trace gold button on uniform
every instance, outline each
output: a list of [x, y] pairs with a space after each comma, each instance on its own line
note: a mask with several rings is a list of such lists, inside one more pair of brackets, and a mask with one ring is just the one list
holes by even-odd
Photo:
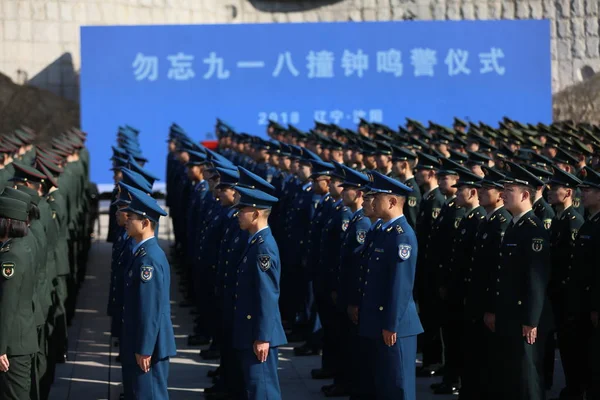
[[383, 311], [383, 306], [380, 306], [379, 309], [381, 311]]
[[249, 320], [253, 317], [251, 315], [247, 315], [246, 319], [247, 318]]
[[521, 305], [523, 303], [520, 301], [518, 301], [518, 305]]

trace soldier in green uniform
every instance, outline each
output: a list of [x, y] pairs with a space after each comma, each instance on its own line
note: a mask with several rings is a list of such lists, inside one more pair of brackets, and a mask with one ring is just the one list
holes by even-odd
[[[586, 166], [586, 176], [580, 186], [582, 190], [582, 202], [586, 210], [588, 217], [580, 228], [575, 240], [575, 250], [572, 264], [579, 278], [582, 295], [581, 301], [582, 329], [579, 339], [580, 350], [578, 354], [580, 358], [579, 373], [583, 376], [584, 386], [587, 390], [587, 399], [594, 400], [600, 399], [600, 330], [598, 326], [600, 307], [600, 272], [598, 268], [598, 261], [600, 257], [600, 173]], [[584, 323], [587, 319], [589, 324]]]
[[506, 177], [495, 169], [483, 167], [485, 176], [478, 191], [480, 205], [486, 210], [486, 216], [479, 225], [473, 246], [471, 268], [465, 272], [464, 307], [464, 316], [465, 320], [463, 341], [464, 345], [463, 372], [461, 382], [461, 398], [468, 399], [487, 399], [492, 398], [493, 388], [491, 384], [494, 373], [495, 361], [491, 358], [494, 345], [492, 339], [492, 333], [485, 327], [486, 313], [490, 311], [488, 298], [490, 294], [487, 290], [491, 269], [497, 267], [499, 260], [499, 248], [505, 231], [512, 217], [505, 207], [501, 197], [503, 189], [502, 180]]
[[24, 238], [28, 233], [27, 221], [28, 217], [28, 204], [24, 202], [4, 196], [0, 196], [0, 268], [1, 272], [0, 283], [0, 394], [3, 400], [21, 400], [30, 398], [31, 382], [31, 373], [35, 354], [38, 350], [38, 344], [33, 302], [34, 288], [36, 281], [33, 249], [31, 249]]
[[417, 154], [405, 148], [397, 146], [392, 146], [393, 151], [392, 156], [393, 165], [392, 168], [393, 176], [401, 182], [413, 189], [405, 203], [403, 212], [408, 222], [414, 230], [416, 226], [418, 213], [419, 211], [422, 197], [420, 189], [416, 181], [413, 171], [417, 163]]
[[506, 208], [514, 217], [505, 233], [500, 250], [500, 259], [497, 269], [492, 269], [489, 286], [492, 306], [494, 313], [490, 315], [488, 323], [495, 335], [496, 350], [501, 362], [497, 367], [496, 397], [500, 399], [544, 400], [545, 396], [544, 378], [542, 371], [544, 344], [548, 332], [552, 330], [552, 317], [547, 294], [547, 287], [550, 276], [550, 250], [548, 233], [532, 210], [535, 188], [541, 186], [542, 182], [522, 167], [512, 162], [506, 162], [510, 172], [505, 182], [503, 197]]
[[418, 157], [416, 181], [423, 191], [422, 200], [416, 226], [416, 233], [420, 250], [418, 255], [415, 287], [421, 321], [425, 330], [421, 338], [421, 348], [423, 355], [423, 366], [417, 370], [417, 376], [430, 376], [436, 374], [436, 368], [442, 363], [442, 346], [441, 342], [435, 288], [432, 282], [430, 267], [425, 258], [427, 253], [426, 249], [431, 240], [431, 233], [435, 222], [439, 215], [445, 200], [444, 196], [440, 190], [436, 173], [440, 167], [439, 162], [436, 158], [418, 151]]
[[551, 181], [548, 196], [549, 203], [554, 207], [557, 213], [553, 220], [550, 232], [550, 238], [552, 269], [549, 292], [557, 330], [558, 342], [566, 382], [566, 386], [561, 392], [560, 399], [582, 399], [584, 392], [583, 382], [579, 364], [581, 360], [577, 353], [582, 350], [579, 344], [582, 330], [581, 323], [580, 300], [581, 288], [574, 272], [572, 262], [573, 254], [576, 250], [574, 246], [578, 231], [584, 221], [582, 216], [575, 209], [573, 205], [575, 189], [581, 182], [578, 178], [556, 167]]

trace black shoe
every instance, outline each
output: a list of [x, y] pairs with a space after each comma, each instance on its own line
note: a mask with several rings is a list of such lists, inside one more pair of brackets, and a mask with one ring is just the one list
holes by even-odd
[[216, 349], [209, 349], [207, 350], [202, 350], [199, 355], [202, 359], [207, 360], [216, 360], [220, 358], [220, 351]]
[[200, 346], [205, 345], [210, 343], [210, 339], [204, 336], [200, 335], [191, 335], [189, 336], [188, 337], [188, 346]]
[[436, 369], [432, 366], [422, 366], [417, 368], [416, 372], [416, 376], [419, 377], [428, 377], [428, 378], [432, 377], [439, 376], [443, 373], [443, 369], [441, 367]]
[[333, 386], [330, 390], [326, 391], [325, 392], [325, 396], [328, 397], [346, 397], [350, 395], [350, 392], [344, 386], [340, 385], [333, 385]]
[[294, 354], [297, 356], [307, 356], [318, 355], [322, 354], [320, 349], [311, 348], [310, 346], [304, 345], [303, 346], [297, 347], [294, 348]]
[[439, 395], [456, 395], [459, 393], [459, 389], [457, 385], [455, 384], [446, 383], [442, 383], [441, 385], [437, 387], [434, 391], [434, 394]]
[[214, 370], [209, 370], [207, 373], [207, 377], [212, 378], [219, 376], [221, 372], [221, 367], [219, 367]]
[[331, 384], [329, 385], [325, 385], [321, 387], [321, 391], [325, 393], [326, 392], [332, 389], [335, 385], [336, 384]]
[[321, 368], [319, 369], [315, 369], [311, 370], [311, 375], [312, 379], [319, 379], [317, 380], [324, 379], [330, 379], [334, 377], [335, 375], [334, 371]]

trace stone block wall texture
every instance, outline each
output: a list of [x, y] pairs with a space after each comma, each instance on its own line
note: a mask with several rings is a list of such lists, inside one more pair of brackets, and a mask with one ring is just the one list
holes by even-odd
[[558, 91], [600, 71], [599, 0], [306, 0], [302, 1], [246, 0], [0, 0], [0, 71], [19, 83], [26, 82], [52, 91], [69, 99], [77, 100], [79, 95], [78, 83], [80, 34], [79, 27], [85, 25], [188, 24], [215, 23], [271, 23], [337, 21], [440, 20], [537, 19], [551, 19], [553, 92]]

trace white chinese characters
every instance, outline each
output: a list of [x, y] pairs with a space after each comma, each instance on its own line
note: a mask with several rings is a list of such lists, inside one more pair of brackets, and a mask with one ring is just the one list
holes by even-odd
[[137, 81], [147, 80], [150, 81], [155, 81], [158, 77], [158, 57], [154, 56], [146, 56], [142, 53], [138, 53], [132, 65], [134, 69], [134, 76]]
[[171, 63], [171, 67], [168, 72], [168, 78], [176, 80], [187, 80], [195, 77], [195, 74], [192, 68], [192, 63], [194, 59], [194, 56], [185, 54], [181, 52], [167, 57]]
[[[306, 62], [304, 71], [294, 60], [298, 61], [302, 58], [288, 50], [279, 53], [270, 59], [226, 60], [214, 50], [202, 56], [190, 54], [181, 51], [165, 56], [168, 65], [165, 69], [167, 79], [175, 81], [188, 81], [201, 76], [203, 80], [228, 80], [234, 73], [245, 74], [264, 74], [263, 70], [267, 69], [273, 78], [295, 78], [303, 76], [309, 79], [333, 79], [337, 76], [345, 78], [362, 78], [386, 75], [398, 78], [406, 77], [431, 78], [442, 75], [453, 77], [461, 75], [470, 76], [478, 71], [480, 75], [491, 75], [504, 76], [506, 72], [505, 54], [502, 48], [491, 47], [489, 51], [478, 52], [479, 66], [476, 59], [469, 50], [459, 47], [442, 50], [425, 47], [416, 47], [405, 52], [407, 62], [412, 66], [412, 71], [405, 71], [405, 65], [403, 61], [403, 53], [400, 49], [394, 48], [373, 51], [373, 65], [370, 69], [370, 55], [362, 49], [350, 50], [346, 49], [338, 54], [326, 49], [308, 51], [304, 56]], [[159, 64], [159, 57], [138, 52], [135, 56], [131, 65], [135, 81], [155, 81], [159, 79], [159, 73], [164, 73]], [[196, 57], [203, 61], [199, 66], [194, 64]], [[332, 117], [328, 114], [329, 119], [337, 119]]]

